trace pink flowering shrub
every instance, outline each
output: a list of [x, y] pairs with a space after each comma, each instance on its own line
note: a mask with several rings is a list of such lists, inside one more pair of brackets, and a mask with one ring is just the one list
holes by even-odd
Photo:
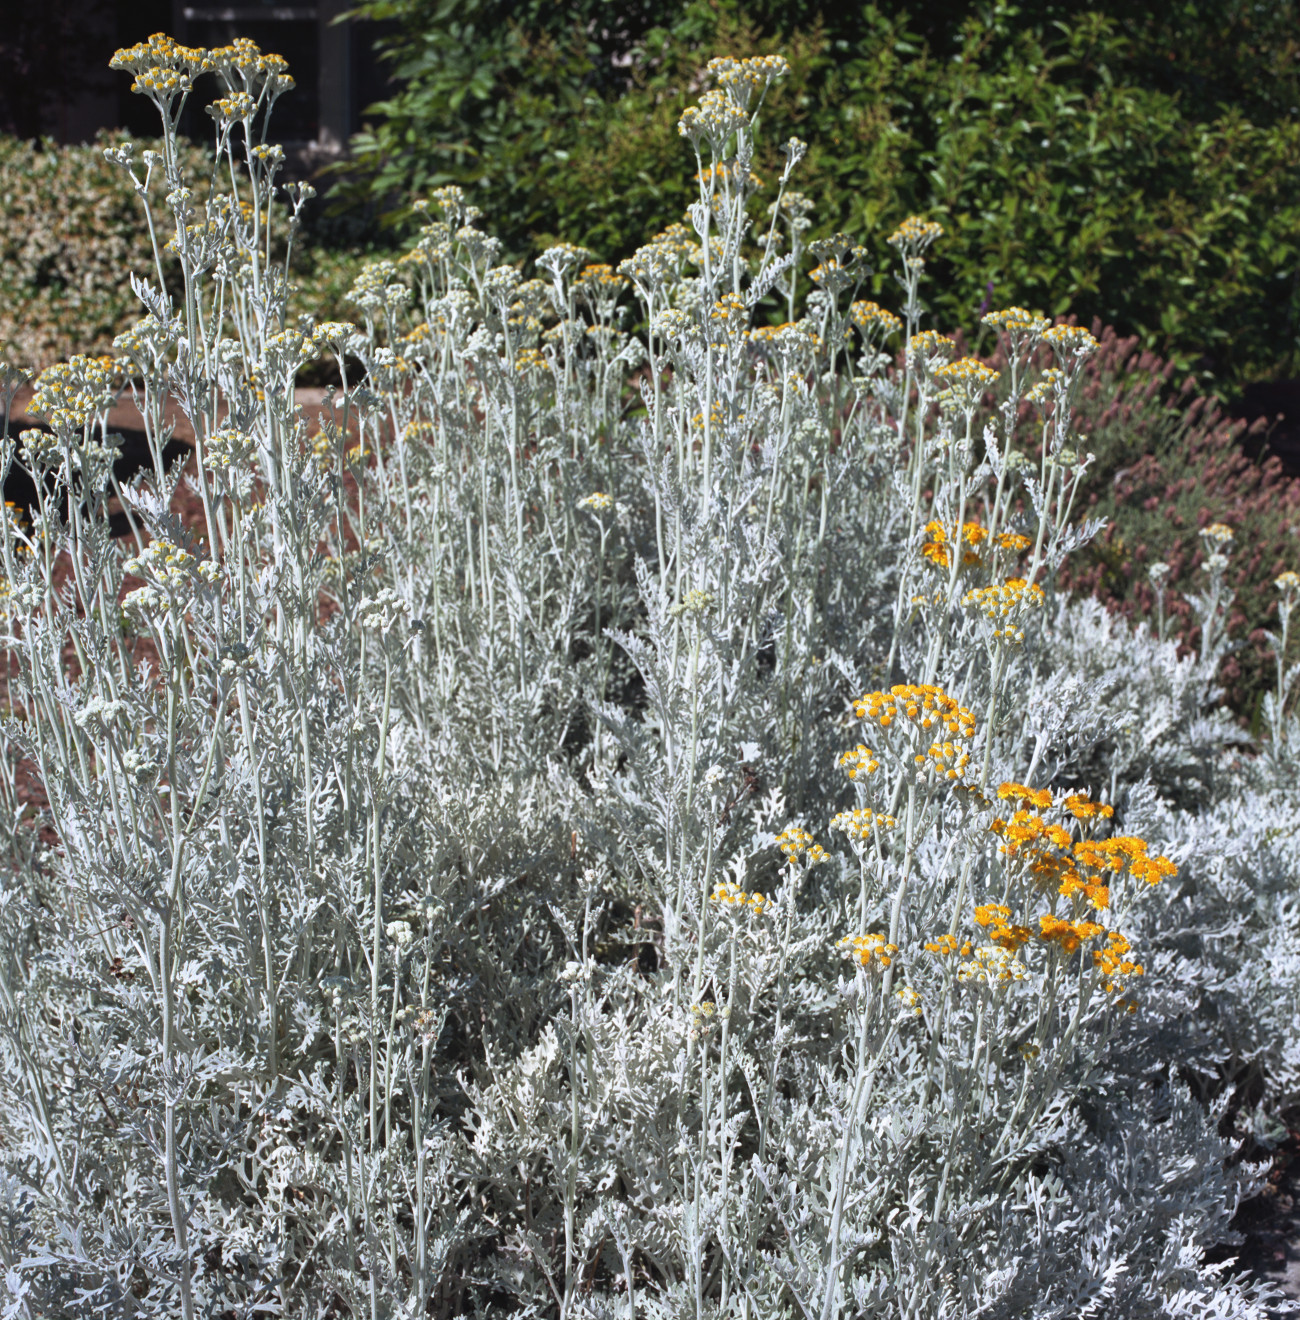
[[[1100, 349], [1085, 365], [1075, 406], [1080, 449], [1095, 455], [1084, 496], [1086, 514], [1108, 520], [1103, 532], [1064, 564], [1058, 582], [1079, 594], [1093, 596], [1131, 620], [1149, 619], [1155, 632], [1160, 628], [1160, 609], [1151, 566], [1165, 563], [1163, 611], [1165, 636], [1191, 651], [1201, 647], [1201, 625], [1191, 600], [1206, 590], [1205, 555], [1200, 530], [1216, 522], [1235, 532], [1224, 583], [1235, 594], [1224, 622], [1234, 644], [1220, 671], [1227, 702], [1240, 714], [1255, 720], [1263, 692], [1273, 682], [1274, 660], [1265, 643], [1264, 629], [1277, 629], [1277, 575], [1300, 565], [1300, 480], [1287, 476], [1278, 457], [1267, 452], [1253, 459], [1243, 447], [1247, 425], [1228, 416], [1219, 401], [1200, 391], [1191, 376], [1176, 385], [1173, 364], [1138, 346], [1138, 340], [1093, 323]], [[1264, 426], [1256, 422], [1249, 433], [1260, 436]], [[1001, 369], [1000, 353], [990, 363]]]

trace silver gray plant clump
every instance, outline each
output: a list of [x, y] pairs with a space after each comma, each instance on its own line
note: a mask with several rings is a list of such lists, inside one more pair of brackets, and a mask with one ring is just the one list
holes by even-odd
[[[1212, 573], [1203, 654], [1194, 657], [1054, 590], [1058, 565], [1097, 529], [1071, 519], [1089, 464], [1071, 427], [1071, 398], [1092, 337], [1013, 308], [990, 314], [1010, 353], [1007, 401], [987, 428], [977, 421], [992, 373], [919, 324], [925, 256], [940, 228], [913, 218], [889, 239], [900, 260], [901, 317], [859, 299], [864, 253], [843, 235], [807, 243], [808, 206], [789, 186], [805, 147], [792, 141], [774, 203], [753, 224], [752, 124], [781, 59], [714, 61], [715, 86], [681, 121], [701, 173], [691, 230], [675, 225], [614, 271], [559, 245], [522, 281], [455, 188], [440, 191], [409, 254], [368, 268], [352, 292], [360, 323], [286, 324], [278, 226], [293, 232], [306, 190], [271, 205], [281, 155], [263, 136], [286, 70], [249, 43], [200, 52], [157, 38], [116, 58], [163, 112], [165, 152], [125, 169], [164, 175], [183, 291], [137, 279], [146, 314], [107, 361], [76, 360], [41, 375], [35, 396], [55, 435], [8, 443], [2, 457], [37, 476], [38, 507], [4, 515], [4, 640], [11, 675], [0, 788], [10, 869], [0, 902], [0, 1235], [4, 1316], [899, 1317], [1262, 1317], [1284, 1311], [1266, 1289], [1205, 1262], [1253, 1181], [1233, 1156], [1251, 1119], [1193, 1095], [1184, 1078], [1254, 1066], [1276, 1113], [1300, 1088], [1297, 765], [1282, 633], [1271, 742], [1251, 760], [1213, 703], [1228, 595]], [[195, 75], [217, 72], [215, 183], [179, 177], [174, 126]], [[147, 419], [154, 469], [125, 487], [92, 435], [123, 387]], [[293, 402], [296, 369], [326, 352], [345, 375], [314, 434]], [[196, 475], [163, 465], [172, 402], [194, 423]], [[197, 530], [171, 512], [182, 480], [203, 508]], [[790, 309], [779, 328], [755, 317], [769, 290]], [[814, 291], [796, 320], [796, 273], [807, 254]]]

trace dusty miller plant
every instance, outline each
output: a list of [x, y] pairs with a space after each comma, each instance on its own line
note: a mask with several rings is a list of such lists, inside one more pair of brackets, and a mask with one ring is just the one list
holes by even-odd
[[[168, 297], [155, 270], [131, 275], [145, 313], [106, 360], [77, 358], [40, 376], [33, 405], [50, 423], [3, 449], [35, 478], [37, 505], [4, 515], [4, 644], [10, 684], [0, 781], [9, 868], [0, 901], [4, 1315], [792, 1317], [1264, 1317], [1268, 1290], [1207, 1261], [1251, 1181], [1233, 1155], [1245, 1133], [1262, 1145], [1298, 1085], [1295, 728], [1280, 690], [1265, 752], [1250, 758], [1213, 704], [1226, 601], [1219, 560], [1203, 599], [1205, 650], [1195, 657], [1054, 589], [1059, 564], [1097, 529], [1074, 516], [1089, 464], [1070, 407], [1092, 336], [1014, 307], [988, 315], [1007, 347], [1007, 402], [984, 421], [991, 371], [921, 324], [925, 255], [942, 231], [916, 218], [894, 233], [899, 314], [858, 299], [866, 252], [844, 234], [811, 241], [793, 139], [770, 206], [756, 206], [752, 134], [780, 57], [711, 63], [715, 86], [681, 120], [700, 186], [689, 216], [614, 270], [560, 244], [523, 280], [456, 189], [435, 193], [407, 255], [369, 267], [352, 290], [353, 322], [286, 322], [287, 276], [269, 257], [308, 190], [275, 198], [282, 153], [265, 136], [286, 67], [248, 42], [200, 52], [159, 37], [115, 57], [163, 115], [162, 154], [110, 153], [147, 198], [161, 175], [168, 212], [148, 217], [183, 269], [184, 297]], [[196, 77], [217, 76], [213, 176], [183, 179], [175, 127]], [[153, 469], [119, 483], [102, 423], [124, 389], [146, 419]], [[295, 372], [327, 352], [344, 379], [313, 426], [295, 404]], [[1254, 1067], [1267, 1103], [1244, 1117], [1207, 1080]], [[194, 426], [189, 474], [163, 461], [173, 407]]]

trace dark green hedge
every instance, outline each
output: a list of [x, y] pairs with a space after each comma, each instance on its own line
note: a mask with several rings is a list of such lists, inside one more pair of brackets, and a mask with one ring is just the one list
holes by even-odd
[[356, 141], [361, 178], [394, 214], [408, 195], [451, 181], [467, 187], [513, 255], [525, 257], [560, 236], [616, 260], [680, 215], [691, 194], [689, 151], [675, 130], [679, 113], [701, 88], [695, 74], [713, 54], [782, 51], [793, 67], [765, 112], [766, 178], [776, 177], [776, 146], [792, 133], [812, 144], [798, 186], [816, 202], [816, 230], [847, 230], [878, 250], [896, 221], [916, 210], [943, 221], [950, 234], [937, 253], [930, 301], [937, 326], [972, 329], [991, 283], [992, 299], [1103, 320], [1229, 393], [1238, 381], [1300, 372], [1300, 9], [1296, 0], [1253, 3], [907, 3], [835, 8], [833, 20], [805, 1], [671, 0], [642, 5], [586, 0], [564, 6], [485, 0], [368, 0], [358, 12], [390, 23], [387, 45], [400, 90], [368, 116], [372, 125]]

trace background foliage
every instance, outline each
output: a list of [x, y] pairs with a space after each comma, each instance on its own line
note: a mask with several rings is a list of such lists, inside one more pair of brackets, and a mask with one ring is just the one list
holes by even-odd
[[[4, 297], [0, 301], [0, 357], [41, 368], [77, 353], [96, 354], [111, 352], [113, 338], [138, 317], [138, 306], [122, 271], [148, 275], [153, 261], [147, 223], [140, 203], [125, 173], [104, 160], [104, 147], [121, 139], [103, 134], [94, 144], [61, 146], [49, 140], [26, 141], [0, 135], [0, 267], [3, 271]], [[298, 314], [338, 306], [361, 259], [354, 251], [302, 243], [296, 248], [294, 265], [297, 287], [291, 309]], [[186, 166], [197, 179], [206, 177], [204, 150], [189, 146], [185, 154]], [[157, 142], [137, 142], [137, 159]], [[162, 189], [153, 188], [150, 202], [158, 210]]]
[[1226, 416], [1214, 399], [1198, 390], [1190, 376], [1177, 381], [1172, 364], [1140, 349], [1137, 341], [1094, 326], [1102, 343], [1098, 354], [1088, 364], [1078, 403], [1078, 424], [1097, 460], [1090, 472], [1088, 512], [1107, 518], [1108, 525], [1062, 574], [1073, 590], [1096, 597], [1133, 619], [1157, 617], [1156, 595], [1148, 572], [1153, 564], [1167, 564], [1164, 607], [1167, 635], [1191, 650], [1200, 645], [1200, 628], [1191, 601], [1206, 589], [1201, 529], [1218, 520], [1232, 527], [1236, 537], [1227, 582], [1234, 595], [1226, 623], [1235, 648], [1220, 670], [1229, 704], [1258, 731], [1263, 694], [1274, 680], [1274, 663], [1264, 632], [1278, 627], [1276, 578], [1297, 563], [1300, 531], [1300, 481], [1285, 474], [1276, 455], [1249, 456], [1263, 427], [1256, 423], [1247, 436], [1245, 425]]
[[676, 120], [696, 89], [692, 74], [714, 53], [785, 53], [793, 71], [766, 108], [758, 173], [772, 183], [780, 143], [793, 132], [813, 144], [800, 185], [815, 204], [813, 235], [841, 229], [872, 246], [884, 267], [881, 239], [906, 214], [923, 211], [944, 223], [951, 236], [936, 264], [935, 324], [972, 329], [987, 297], [1102, 320], [1228, 392], [1240, 381], [1297, 371], [1300, 105], [1299, 26], [1296, 3], [1200, 5], [894, 3], [822, 11], [817, 4], [689, 0], [618, 8], [597, 0], [561, 7], [480, 0], [368, 0], [357, 12], [397, 25], [387, 48], [399, 86], [355, 144], [365, 186], [400, 207], [408, 193], [451, 181], [468, 187], [515, 256], [557, 237], [585, 244], [609, 260], [627, 256], [644, 235], [680, 218], [692, 185], [671, 167], [679, 151]]

